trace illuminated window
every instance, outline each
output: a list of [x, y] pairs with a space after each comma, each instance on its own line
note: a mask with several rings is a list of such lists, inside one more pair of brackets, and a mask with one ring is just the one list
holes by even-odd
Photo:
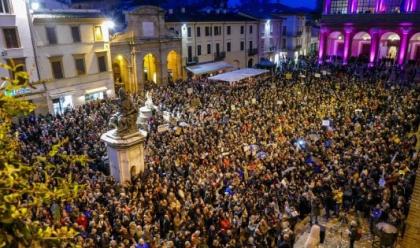
[[9, 0], [0, 0], [0, 13], [7, 14], [11, 14], [11, 10]]
[[103, 41], [103, 35], [101, 26], [95, 26], [94, 29], [94, 33], [95, 41]]
[[6, 48], [19, 48], [20, 46], [20, 44], [17, 30], [14, 26], [13, 28], [3, 28], [3, 33], [5, 40]]
[[376, 0], [359, 0], [357, 8], [357, 12], [360, 13], [373, 13], [375, 9], [375, 6]]
[[334, 14], [346, 14], [347, 12], [348, 0], [333, 0], [331, 3], [331, 13]]

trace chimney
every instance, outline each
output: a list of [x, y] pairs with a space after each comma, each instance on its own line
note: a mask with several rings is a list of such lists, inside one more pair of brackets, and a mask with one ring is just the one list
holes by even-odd
[[182, 7], [181, 9], [181, 13], [185, 13], [185, 7]]
[[169, 14], [173, 14], [173, 9], [170, 9], [168, 10]]

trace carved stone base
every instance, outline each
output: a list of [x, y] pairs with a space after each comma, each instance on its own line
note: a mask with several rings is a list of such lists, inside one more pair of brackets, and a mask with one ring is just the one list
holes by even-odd
[[115, 129], [109, 131], [105, 133], [101, 136], [101, 140], [105, 142], [107, 146], [107, 152], [109, 160], [110, 169], [110, 173], [118, 182], [122, 183], [131, 180], [131, 175], [135, 175], [140, 173], [144, 171], [144, 137], [138, 132], [121, 137], [115, 136]]

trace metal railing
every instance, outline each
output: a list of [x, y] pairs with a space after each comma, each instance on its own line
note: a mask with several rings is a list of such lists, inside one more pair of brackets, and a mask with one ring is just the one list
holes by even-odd
[[223, 60], [226, 56], [226, 52], [220, 52], [218, 53], [214, 53], [214, 61], [218, 61]]
[[189, 65], [193, 65], [198, 63], [198, 61], [199, 61], [197, 56], [193, 57], [186, 57], [186, 64]]
[[252, 56], [258, 54], [258, 49], [256, 48], [251, 48], [253, 49], [248, 49], [248, 56]]

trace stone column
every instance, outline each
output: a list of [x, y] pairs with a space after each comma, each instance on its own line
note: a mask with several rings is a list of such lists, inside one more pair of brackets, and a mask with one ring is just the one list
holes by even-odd
[[370, 49], [369, 64], [372, 66], [374, 64], [377, 58], [378, 48], [380, 36], [379, 33], [379, 29], [378, 29], [375, 28], [370, 30], [371, 42]]
[[415, 183], [414, 187], [414, 191], [411, 197], [411, 201], [409, 213], [406, 222], [406, 228], [404, 236], [402, 242], [402, 247], [407, 248], [418, 247], [420, 243], [420, 186], [420, 169], [417, 169], [417, 174]]
[[345, 34], [344, 35], [344, 43], [343, 60], [343, 64], [347, 64], [348, 63], [348, 59], [351, 52], [351, 47], [352, 39], [353, 35], [352, 34], [353, 28], [351, 27], [345, 27], [344, 30]]
[[357, 11], [358, 0], [348, 0], [347, 12], [350, 14], [352, 13], [356, 13]]
[[327, 43], [326, 45], [327, 41], [328, 33], [328, 29], [324, 27], [323, 26], [320, 30], [319, 46], [318, 59], [319, 64], [322, 64], [323, 62], [326, 51]]
[[114, 135], [115, 130], [111, 130], [101, 136], [101, 140], [105, 142], [107, 146], [107, 151], [109, 162], [110, 169], [110, 173], [118, 182], [122, 183], [131, 180], [131, 176], [138, 174], [144, 171], [144, 137], [138, 132], [122, 137], [118, 137]]
[[330, 14], [331, 6], [331, 0], [325, 0], [324, 5], [323, 14]]
[[402, 27], [401, 30], [402, 38], [401, 36], [400, 46], [398, 54], [398, 64], [402, 65], [405, 61], [406, 53], [407, 53], [409, 40], [408, 41], [409, 28], [406, 28]]
[[144, 81], [145, 83], [144, 74], [144, 68], [143, 57], [141, 53], [136, 53], [135, 59], [136, 67], [136, 74], [135, 72], [138, 87], [138, 91], [140, 95], [144, 95]]

